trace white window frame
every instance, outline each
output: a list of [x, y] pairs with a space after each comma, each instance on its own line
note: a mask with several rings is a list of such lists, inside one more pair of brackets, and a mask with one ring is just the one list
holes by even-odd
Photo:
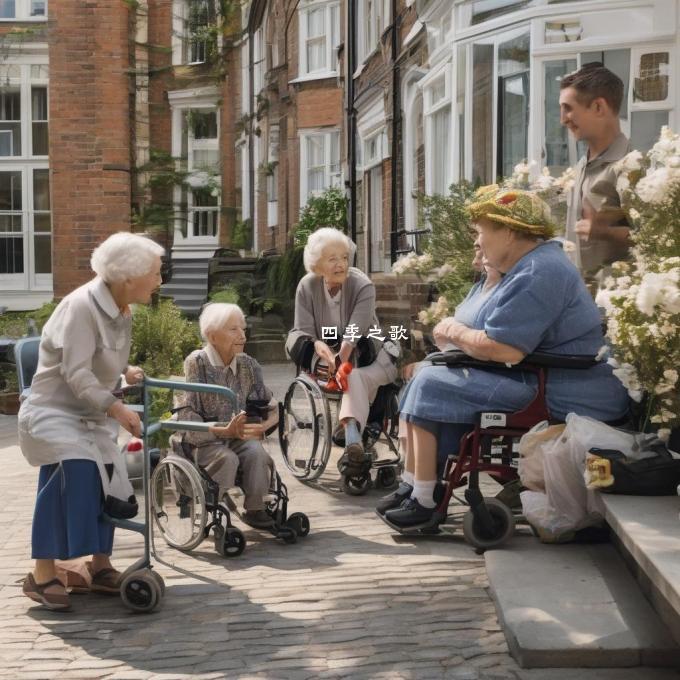
[[[391, 0], [358, 0], [357, 5], [357, 21], [359, 44], [359, 49], [360, 61], [365, 62], [378, 48], [380, 41], [382, 35], [391, 22]], [[368, 4], [371, 1], [371, 11], [369, 12]], [[379, 10], [379, 12], [373, 10]]]
[[[298, 77], [292, 82], [336, 77], [338, 69], [337, 47], [341, 40], [340, 33], [340, 4], [338, 0], [309, 0], [298, 9], [299, 30], [299, 62]], [[325, 12], [324, 20], [325, 30], [323, 35], [326, 67], [310, 72], [307, 57], [307, 42], [312, 39], [308, 37], [308, 13], [321, 9]], [[321, 40], [320, 36], [315, 39]]]
[[[190, 0], [173, 0], [172, 5], [172, 63], [174, 66], [183, 65], [198, 65], [206, 62], [205, 60], [189, 61], [184, 61], [184, 44], [190, 40], [187, 34], [187, 26]], [[219, 50], [222, 45], [222, 39], [221, 32], [217, 31], [217, 49]], [[219, 21], [219, 17], [217, 5], [215, 5], [215, 13], [216, 21]]]
[[[23, 250], [24, 260], [22, 273], [0, 275], [0, 289], [7, 291], [11, 290], [44, 292], [51, 292], [53, 285], [53, 274], [35, 274], [33, 187], [33, 170], [49, 169], [48, 155], [32, 156], [32, 86], [48, 87], [48, 77], [33, 78], [31, 73], [33, 66], [47, 67], [47, 63], [38, 63], [30, 60], [28, 54], [24, 57], [17, 55], [9, 58], [1, 65], [6, 68], [19, 68], [19, 77], [12, 76], [6, 81], [9, 87], [20, 89], [20, 98], [21, 116], [20, 120], [21, 142], [21, 156], [0, 156], [0, 171], [17, 171], [22, 173], [22, 236], [24, 244]], [[50, 239], [53, 239], [53, 232], [50, 228]]]
[[[464, 153], [465, 159], [465, 177], [469, 179], [472, 175], [473, 164], [472, 131], [473, 109], [473, 101], [472, 92], [475, 85], [472, 78], [473, 68], [473, 45], [492, 45], [494, 49], [493, 62], [492, 87], [492, 122], [492, 177], [496, 178], [498, 170], [498, 46], [528, 33], [530, 37], [529, 68], [530, 90], [529, 120], [527, 142], [527, 156], [531, 160], [536, 132], [535, 121], [543, 115], [537, 116], [536, 112], [539, 101], [535, 98], [536, 66], [534, 43], [535, 33], [530, 23], [524, 23], [515, 27], [506, 27], [492, 31], [487, 31], [471, 40], [459, 43], [466, 47], [466, 59], [465, 118], [467, 126], [467, 133], [462, 141], [465, 145]], [[455, 139], [458, 140], [457, 116], [453, 116], [455, 120]], [[454, 102], [451, 111], [455, 111]], [[543, 87], [539, 89], [542, 96]], [[555, 59], [562, 58], [556, 55]], [[544, 105], [540, 104], [541, 111]]]
[[[310, 197], [332, 187], [342, 187], [343, 175], [340, 160], [341, 155], [340, 144], [340, 129], [332, 129], [307, 129], [299, 132], [300, 148], [300, 211], [304, 208]], [[322, 190], [312, 192], [308, 187], [308, 172], [307, 141], [313, 137], [322, 137], [324, 148], [324, 186]], [[338, 135], [338, 169], [334, 171], [331, 163], [332, 135]]]
[[[540, 169], [545, 166], [544, 138], [545, 122], [544, 79], [544, 64], [548, 62], [571, 59], [576, 61], [577, 69], [581, 67], [581, 53], [601, 50], [622, 49], [630, 49], [630, 65], [628, 89], [628, 119], [621, 119], [621, 131], [630, 138], [633, 113], [648, 111], [668, 111], [669, 127], [677, 126], [678, 120], [677, 93], [678, 63], [680, 59], [680, 51], [677, 46], [679, 42], [663, 41], [656, 42], [643, 35], [638, 42], [627, 41], [611, 44], [577, 41], [570, 43], [556, 43], [540, 50], [539, 56], [531, 56], [531, 116], [535, 116], [534, 122], [530, 124], [531, 134], [529, 138], [528, 158], [539, 162]], [[633, 102], [633, 81], [639, 56], [651, 52], [669, 52], [669, 88], [667, 100], [661, 102]], [[578, 155], [573, 137], [569, 134], [570, 158], [574, 165], [578, 160]], [[541, 31], [545, 23], [541, 20]]]
[[[405, 228], [409, 230], [417, 229], [418, 204], [417, 198], [414, 194], [414, 189], [418, 183], [417, 172], [414, 172], [413, 163], [417, 156], [416, 135], [416, 120], [419, 110], [423, 110], [424, 104], [420, 85], [420, 81], [424, 76], [422, 70], [414, 67], [403, 78], [402, 101], [402, 108], [404, 112], [403, 137], [403, 193]], [[409, 245], [415, 248], [415, 237], [409, 236]], [[424, 141], [424, 112], [423, 114], [423, 143]]]
[[272, 172], [265, 177], [265, 182], [267, 197], [267, 227], [275, 227], [278, 223], [278, 170], [280, 139], [280, 128], [278, 124], [272, 124], [269, 129], [268, 150], [268, 163], [277, 163]]
[[[189, 90], [168, 92], [168, 96], [172, 113], [172, 155], [176, 158], [180, 158], [182, 151], [182, 118], [188, 110], [212, 110], [216, 112], [217, 131], [215, 139], [203, 140], [194, 140], [189, 125], [187, 129], [187, 172], [193, 173], [193, 151], [203, 149], [219, 151], [220, 129], [220, 111], [217, 88], [207, 87]], [[182, 196], [180, 187], [174, 187], [174, 200], [176, 211], [174, 245], [217, 245], [219, 241], [221, 205], [221, 194], [216, 206], [207, 208], [194, 208], [192, 204], [192, 189], [187, 187], [187, 216], [182, 216], [179, 211]], [[207, 212], [215, 213], [216, 227], [214, 236], [197, 236], [193, 234], [192, 213]], [[218, 187], [221, 183], [221, 174], [214, 177]], [[182, 235], [183, 227], [186, 223], [186, 236]]]
[[[453, 75], [453, 68], [452, 61], [447, 61], [431, 72], [422, 80], [420, 85], [423, 95], [423, 115], [425, 158], [425, 190], [427, 194], [432, 195], [434, 187], [434, 148], [441, 143], [434, 138], [433, 116], [445, 108], [449, 108], [449, 136], [451, 152], [448, 154], [446, 184], [447, 188], [454, 180], [454, 160], [457, 156], [453, 152], [452, 143], [454, 139], [454, 105], [452, 93]], [[431, 101], [434, 89], [443, 84], [444, 88], [444, 96], [435, 102]]]
[[26, 22], [46, 22], [48, 14], [48, 0], [44, 0], [44, 14], [40, 15], [33, 15], [32, 13], [34, 4], [37, 0], [15, 0], [15, 15], [12, 17], [0, 17], [0, 22], [15, 22], [19, 21]]
[[[387, 155], [387, 149], [388, 149], [386, 128], [383, 127], [362, 137], [362, 170], [367, 171], [376, 166], [381, 165], [384, 159]], [[374, 145], [375, 152], [371, 155], [370, 151], [372, 143]]]

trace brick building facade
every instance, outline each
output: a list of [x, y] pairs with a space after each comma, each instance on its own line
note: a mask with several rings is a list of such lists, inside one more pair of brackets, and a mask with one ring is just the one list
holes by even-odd
[[358, 244], [358, 263], [395, 304], [410, 291], [397, 292], [388, 269], [397, 255], [417, 245], [417, 194], [445, 193], [450, 183], [464, 178], [489, 182], [527, 158], [557, 174], [577, 160], [578, 150], [559, 123], [555, 92], [559, 77], [589, 60], [601, 60], [620, 75], [626, 87], [621, 126], [638, 149], [647, 150], [664, 124], [678, 128], [680, 91], [675, 82], [680, 69], [680, 0], [258, 0], [216, 3], [211, 0], [64, 1], [13, 0], [0, 4], [0, 304], [16, 309], [30, 309], [75, 287], [89, 276], [89, 252], [106, 234], [122, 229], [146, 229], [170, 249], [173, 263], [190, 271], [174, 290], [193, 287], [199, 296], [207, 293], [207, 266], [217, 249], [230, 247], [255, 253], [286, 248], [302, 207], [311, 196], [336, 185], [350, 197], [351, 228]]

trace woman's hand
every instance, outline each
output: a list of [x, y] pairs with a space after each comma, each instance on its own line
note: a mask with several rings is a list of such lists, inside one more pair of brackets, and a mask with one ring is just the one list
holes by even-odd
[[243, 411], [234, 416], [226, 426], [213, 425], [207, 429], [218, 438], [223, 439], [243, 439], [246, 416], [245, 412]]
[[314, 348], [315, 352], [321, 360], [325, 362], [329, 366], [335, 366], [335, 355], [328, 345], [320, 340], [314, 341]]
[[134, 385], [143, 380], [144, 376], [144, 372], [142, 368], [137, 366], [128, 366], [124, 374], [125, 381], [129, 385]]
[[457, 334], [460, 328], [465, 328], [465, 326], [456, 321], [451, 317], [447, 317], [438, 323], [433, 330], [433, 335], [435, 343], [440, 350], [450, 343], [456, 343], [457, 339]]
[[115, 401], [107, 411], [107, 415], [114, 418], [124, 429], [136, 437], [141, 437], [141, 422], [138, 414], [127, 407], [120, 401]]
[[353, 351], [354, 351], [354, 345], [344, 339], [343, 341], [338, 355], [340, 359], [340, 363], [344, 363], [349, 361]]

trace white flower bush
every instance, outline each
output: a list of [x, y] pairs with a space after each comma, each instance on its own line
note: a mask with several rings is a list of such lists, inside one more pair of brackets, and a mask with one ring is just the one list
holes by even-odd
[[567, 168], [560, 177], [553, 177], [546, 166], [539, 172], [539, 165], [536, 160], [526, 163], [519, 163], [514, 167], [512, 175], [506, 178], [502, 184], [505, 188], [528, 190], [534, 192], [547, 203], [551, 210], [553, 221], [560, 227], [564, 227], [566, 216], [567, 197], [575, 182], [575, 170], [571, 167]]
[[614, 372], [636, 402], [645, 399], [645, 422], [641, 424], [642, 429], [649, 423], [657, 424], [660, 437], [668, 437], [672, 428], [680, 425], [680, 389], [678, 370], [680, 363], [680, 136], [664, 126], [658, 141], [648, 153], [632, 152], [619, 162], [620, 178], [618, 187], [623, 193], [623, 205], [634, 228], [631, 238], [634, 244], [631, 263], [615, 263], [613, 276], [607, 277], [596, 301], [606, 310], [609, 339], [612, 343]]

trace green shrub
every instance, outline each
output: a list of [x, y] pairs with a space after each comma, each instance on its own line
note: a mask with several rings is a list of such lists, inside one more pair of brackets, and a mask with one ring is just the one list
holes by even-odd
[[219, 288], [212, 291], [209, 296], [210, 302], [239, 304], [239, 292], [236, 286], [229, 284], [223, 287]]
[[[142, 367], [146, 375], [153, 378], [166, 379], [173, 375], [182, 375], [184, 358], [195, 349], [201, 347], [201, 341], [197, 323], [190, 321], [183, 317], [178, 307], [171, 300], [161, 300], [157, 305], [136, 307], [133, 315], [132, 336], [132, 344], [129, 363]], [[172, 407], [173, 395], [171, 390], [153, 388], [151, 392], [150, 401], [149, 418], [153, 420], [169, 416]], [[168, 445], [168, 431], [160, 431], [153, 439], [155, 445], [163, 448]]]
[[302, 210], [300, 215], [300, 219], [294, 230], [294, 243], [296, 247], [304, 248], [310, 234], [322, 227], [331, 227], [336, 228], [346, 233], [348, 228], [347, 215], [347, 199], [343, 192], [338, 188], [333, 187], [328, 189], [318, 196], [312, 196]]
[[176, 305], [171, 300], [163, 300], [154, 306], [140, 306], [135, 309], [133, 319], [130, 364], [141, 366], [149, 377], [163, 378], [182, 373], [184, 358], [192, 351], [202, 345], [197, 323], [185, 319]]
[[0, 392], [6, 392], [11, 393], [18, 392], [19, 388], [18, 378], [16, 368], [13, 364], [4, 364], [0, 366]]
[[427, 236], [423, 251], [433, 259], [431, 267], [435, 272], [436, 287], [440, 295], [445, 296], [451, 310], [463, 300], [474, 282], [474, 273], [471, 263], [474, 257], [474, 234], [471, 228], [470, 219], [465, 206], [467, 202], [474, 195], [475, 187], [466, 180], [451, 186], [448, 195], [419, 196], [420, 221], [422, 225], [430, 225], [431, 233]]
[[44, 304], [36, 310], [17, 312], [6, 312], [0, 316], [0, 337], [20, 338], [28, 334], [29, 328], [29, 319], [35, 320], [35, 328], [39, 333], [58, 304], [55, 300]]

